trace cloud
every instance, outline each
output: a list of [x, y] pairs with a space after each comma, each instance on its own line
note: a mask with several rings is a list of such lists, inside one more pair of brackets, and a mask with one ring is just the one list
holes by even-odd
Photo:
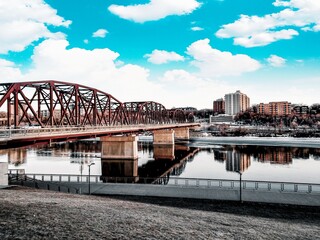
[[[31, 80], [46, 80], [50, 79], [82, 84], [86, 86], [93, 87], [106, 92], [112, 95], [121, 101], [140, 101], [151, 100], [158, 101], [165, 93], [161, 91], [161, 87], [149, 80], [149, 70], [138, 65], [130, 64], [126, 64], [118, 60], [120, 54], [107, 48], [88, 50], [80, 48], [70, 48], [67, 40], [48, 39], [40, 43], [34, 50], [32, 57], [32, 68], [21, 77], [24, 81]], [[149, 89], [145, 92], [143, 89]]]
[[113, 5], [109, 6], [108, 10], [112, 13], [124, 19], [133, 21], [138, 23], [142, 23], [148, 21], [155, 21], [166, 17], [172, 15], [183, 15], [192, 13], [195, 10], [200, 7], [200, 3], [196, 0], [150, 0], [150, 2], [145, 4], [140, 4], [124, 6], [120, 5]]
[[0, 59], [0, 78], [2, 83], [5, 82], [12, 82], [21, 81], [22, 79], [22, 74], [19, 68], [15, 66], [15, 65], [13, 62], [5, 60], [6, 59]]
[[174, 52], [170, 52], [162, 50], [156, 50], [158, 49], [154, 50], [153, 50], [151, 54], [147, 54], [143, 56], [146, 58], [148, 58], [148, 62], [150, 62], [154, 64], [162, 64], [167, 63], [171, 61], [184, 61], [184, 57]]
[[105, 37], [108, 32], [106, 29], [99, 29], [95, 32], [94, 32], [92, 36], [94, 37], [105, 38]]
[[0, 6], [0, 53], [6, 54], [9, 51], [21, 52], [32, 43], [42, 38], [60, 38], [64, 36], [60, 33], [56, 33], [49, 30], [48, 25], [59, 27], [68, 27], [71, 23], [71, 21], [67, 21], [57, 15], [57, 11], [51, 7], [42, 0], [12, 0], [8, 1], [1, 1]]
[[283, 58], [276, 55], [270, 55], [270, 56], [267, 60], [270, 65], [274, 67], [281, 67], [285, 65], [286, 61], [287, 60]]
[[200, 27], [196, 26], [190, 28], [192, 29], [190, 30], [195, 31], [203, 31], [204, 29]]
[[242, 54], [238, 54], [234, 55], [229, 52], [223, 52], [217, 49], [212, 48], [209, 44], [210, 43], [209, 39], [204, 39], [195, 42], [190, 45], [187, 49], [188, 54], [193, 57], [192, 65], [196, 66], [200, 71], [200, 75], [205, 77], [209, 77], [232, 76], [240, 75], [246, 72], [252, 72], [257, 70], [262, 66], [258, 61], [253, 59], [247, 55]]
[[223, 81], [219, 81], [211, 78], [210, 79], [197, 76], [187, 71], [180, 69], [174, 69], [165, 72], [161, 78], [159, 79], [161, 83], [166, 91], [166, 98], [170, 99], [170, 103], [173, 104], [172, 107], [183, 107], [190, 106], [195, 107], [199, 109], [208, 108], [212, 108], [212, 102], [214, 99], [223, 97], [225, 93], [233, 91], [241, 88], [235, 84], [231, 84]]
[[320, 31], [320, 1], [308, 0], [277, 0], [272, 4], [275, 6], [285, 8], [279, 12], [265, 15], [261, 17], [257, 16], [253, 16], [241, 15], [239, 19], [232, 23], [223, 25], [216, 33], [216, 36], [222, 38], [234, 38], [234, 45], [240, 45], [246, 47], [251, 47], [264, 46], [280, 40], [291, 39], [295, 36], [300, 35], [296, 29], [300, 29], [302, 31], [313, 31], [315, 32]]

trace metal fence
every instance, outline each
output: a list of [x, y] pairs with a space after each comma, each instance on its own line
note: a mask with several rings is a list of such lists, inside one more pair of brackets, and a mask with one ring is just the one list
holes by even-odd
[[24, 177], [24, 176], [30, 179], [38, 180], [43, 182], [62, 183], [127, 183], [134, 184], [138, 183], [143, 184], [158, 184], [163, 185], [185, 187], [208, 188], [216, 189], [235, 190], [241, 189], [249, 191], [280, 192], [305, 193], [312, 194], [320, 194], [320, 184], [310, 183], [281, 182], [269, 181], [236, 180], [216, 179], [206, 179], [184, 178], [167, 176], [156, 178], [128, 177], [106, 177], [98, 175], [79, 175], [57, 174], [27, 174], [19, 172], [19, 170], [9, 170], [9, 175], [12, 179], [16, 176]]

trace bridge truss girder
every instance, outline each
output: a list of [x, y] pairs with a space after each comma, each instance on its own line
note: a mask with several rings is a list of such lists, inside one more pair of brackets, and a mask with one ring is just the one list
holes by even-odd
[[51, 126], [71, 126], [94, 125], [107, 125], [128, 124], [122, 103], [109, 94], [103, 92], [93, 88], [89, 88], [81, 85], [55, 81], [39, 81], [37, 82], [6, 83], [0, 84], [0, 109], [6, 102], [7, 114], [7, 126], [10, 127], [12, 125], [16, 127], [26, 124], [38, 124], [42, 127]]
[[156, 102], [150, 101], [146, 101], [148, 102], [125, 102], [123, 105], [128, 117], [129, 123], [132, 124], [158, 124], [169, 123], [169, 116], [168, 112], [165, 107], [161, 104]]
[[158, 124], [182, 122], [186, 122], [188, 118], [182, 110], [168, 110], [161, 104], [153, 101], [139, 102], [128, 102], [122, 103], [111, 95], [94, 88], [87, 87], [82, 85], [52, 80], [39, 81], [12, 83], [0, 83], [0, 109], [6, 108], [6, 122], [8, 127], [14, 126], [14, 128], [28, 124], [36, 124], [42, 127], [77, 126], [106, 126], [136, 124]]

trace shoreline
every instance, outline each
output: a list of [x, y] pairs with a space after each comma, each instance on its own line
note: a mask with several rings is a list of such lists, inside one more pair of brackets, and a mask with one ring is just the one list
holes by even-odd
[[250, 136], [228, 137], [217, 137], [213, 136], [211, 137], [190, 137], [189, 142], [192, 143], [198, 143], [196, 142], [204, 143], [220, 145], [248, 145], [267, 146], [271, 146], [292, 147], [301, 147], [320, 148], [320, 138], [304, 138], [282, 137], [254, 137]]

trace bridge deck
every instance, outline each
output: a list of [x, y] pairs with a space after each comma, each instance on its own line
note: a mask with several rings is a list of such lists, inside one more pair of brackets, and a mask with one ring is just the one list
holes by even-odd
[[109, 126], [70, 127], [52, 128], [26, 129], [6, 129], [0, 130], [0, 146], [4, 147], [9, 146], [16, 144], [36, 142], [47, 141], [61, 141], [73, 139], [89, 138], [110, 135], [137, 133], [145, 132], [164, 129], [171, 129], [189, 127], [196, 127], [200, 124], [190, 123], [179, 124], [167, 124], [145, 125], [131, 125]]

